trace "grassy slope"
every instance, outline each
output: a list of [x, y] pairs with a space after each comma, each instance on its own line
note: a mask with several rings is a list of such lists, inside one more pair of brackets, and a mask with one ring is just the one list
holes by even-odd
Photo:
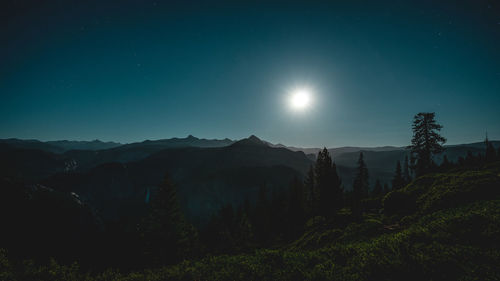
[[[347, 223], [350, 214], [345, 210], [332, 222], [316, 221], [300, 239], [282, 249], [259, 250], [252, 254], [208, 257], [198, 261], [186, 261], [177, 265], [155, 270], [123, 274], [109, 271], [92, 278], [98, 280], [500, 280], [500, 163], [494, 163], [476, 170], [459, 170], [422, 177], [400, 190], [391, 192], [383, 198], [384, 212], [367, 213], [361, 222]], [[54, 263], [46, 267], [27, 266], [21, 276], [26, 279], [55, 280], [84, 280], [91, 277], [77, 274], [74, 268], [62, 267]], [[9, 265], [0, 252], [0, 272], [9, 273]], [[7, 274], [2, 280], [9, 280]]]

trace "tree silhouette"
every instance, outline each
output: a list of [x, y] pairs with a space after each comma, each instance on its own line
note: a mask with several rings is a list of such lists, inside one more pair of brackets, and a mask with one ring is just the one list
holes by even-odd
[[486, 149], [485, 154], [485, 158], [486, 162], [491, 162], [495, 161], [497, 155], [495, 149], [493, 145], [488, 139], [487, 135], [486, 134], [485, 143]]
[[191, 224], [187, 223], [180, 209], [175, 186], [166, 174], [163, 181], [159, 186], [156, 193], [151, 200], [149, 213], [142, 223], [142, 235], [144, 243], [146, 259], [155, 264], [169, 264], [195, 254], [198, 246], [198, 236], [196, 230]]
[[407, 184], [412, 180], [410, 173], [409, 164], [408, 155], [405, 155], [405, 157], [403, 169], [403, 177], [406, 185]]
[[362, 212], [361, 205], [361, 200], [368, 195], [369, 187], [369, 182], [368, 184], [369, 177], [368, 170], [364, 161], [364, 157], [362, 152], [360, 152], [358, 161], [357, 162], [358, 165], [357, 168], [356, 176], [353, 183], [353, 206], [352, 211], [355, 216], [360, 216]]
[[432, 160], [432, 155], [444, 152], [444, 147], [442, 146], [447, 140], [438, 133], [442, 129], [442, 125], [438, 124], [435, 119], [435, 112], [429, 113], [419, 113], [415, 115], [412, 128], [413, 130], [413, 136], [411, 144], [408, 148], [411, 149], [412, 161], [412, 167], [415, 171], [416, 177], [432, 171], [434, 164]]
[[406, 182], [406, 181], [403, 176], [401, 166], [400, 161], [397, 161], [397, 163], [394, 176], [392, 182], [392, 189], [395, 190], [399, 189], [405, 186]]
[[319, 214], [326, 217], [330, 217], [334, 212], [342, 207], [343, 192], [341, 185], [341, 180], [338, 175], [335, 163], [332, 160], [327, 149], [325, 148], [318, 153], [315, 169], [315, 178], [318, 201], [318, 208]]

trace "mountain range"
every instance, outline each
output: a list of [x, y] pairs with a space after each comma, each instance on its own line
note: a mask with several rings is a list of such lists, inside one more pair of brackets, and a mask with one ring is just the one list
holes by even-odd
[[[60, 192], [73, 192], [95, 209], [104, 220], [118, 220], [128, 218], [145, 210], [149, 196], [153, 193], [167, 172], [178, 186], [182, 206], [191, 219], [203, 223], [208, 217], [222, 206], [229, 203], [237, 205], [247, 199], [251, 202], [255, 201], [259, 188], [264, 187], [278, 192], [288, 187], [289, 183], [294, 177], [302, 178], [313, 163], [318, 148], [302, 148], [273, 145], [254, 136], [237, 141], [228, 139], [216, 140], [200, 139], [190, 135], [185, 138], [175, 138], [126, 144], [95, 141], [88, 142], [72, 141], [57, 141], [43, 142], [35, 140], [0, 139], [0, 175], [4, 178], [9, 178], [33, 184], [40, 184]], [[401, 147], [342, 147], [329, 149], [337, 166], [339, 174], [346, 189], [350, 189], [355, 172], [356, 162], [361, 150], [364, 154], [372, 184], [377, 179], [390, 184], [397, 161], [403, 161], [409, 152]], [[453, 162], [470, 151], [474, 154], [484, 151], [484, 143], [477, 143], [447, 146], [446, 152], [436, 157], [438, 163], [445, 154]], [[500, 146], [500, 142], [494, 141], [494, 147]]]

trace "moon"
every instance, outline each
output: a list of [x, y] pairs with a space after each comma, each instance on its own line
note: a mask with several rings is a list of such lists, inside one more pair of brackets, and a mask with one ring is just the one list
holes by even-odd
[[289, 105], [292, 110], [297, 111], [303, 111], [308, 108], [310, 107], [312, 100], [312, 93], [310, 89], [306, 88], [298, 88], [292, 91], [291, 92], [289, 98]]

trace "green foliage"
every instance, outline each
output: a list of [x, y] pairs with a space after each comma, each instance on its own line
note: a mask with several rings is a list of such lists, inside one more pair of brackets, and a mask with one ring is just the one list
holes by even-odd
[[14, 273], [13, 275], [11, 264], [8, 259], [6, 250], [2, 249], [0, 249], [0, 280], [8, 281], [15, 280], [14, 277]]
[[383, 204], [384, 212], [388, 215], [395, 215], [393, 214], [406, 215], [411, 214], [415, 212], [416, 208], [415, 198], [409, 194], [404, 192], [400, 192], [396, 190], [389, 193], [385, 196], [383, 200]]
[[[500, 195], [498, 190], [500, 177], [500, 163], [494, 163], [476, 170], [459, 170], [447, 173], [426, 175], [417, 179], [402, 189], [391, 192], [384, 197], [384, 213], [365, 213], [360, 221], [354, 221], [349, 209], [343, 209], [331, 218], [316, 217], [307, 221], [304, 235], [286, 247], [271, 249], [261, 249], [247, 254], [208, 256], [198, 260], [186, 260], [174, 265], [153, 269], [127, 273], [110, 270], [97, 274], [90, 274], [83, 271], [76, 265], [60, 265], [52, 261], [47, 265], [37, 266], [29, 262], [14, 264], [9, 261], [4, 251], [0, 251], [0, 267], [3, 280], [146, 280], [360, 280], [500, 280]], [[394, 214], [389, 214], [390, 205], [402, 199], [413, 203], [413, 209], [405, 216], [394, 207]], [[392, 222], [388, 215], [395, 217]]]
[[[458, 208], [439, 211], [423, 217], [409, 227], [393, 233], [381, 233], [381, 221], [368, 219], [361, 223], [349, 225], [344, 231], [336, 230], [327, 230], [318, 237], [330, 236], [331, 242], [314, 251], [297, 248], [293, 250], [259, 250], [251, 254], [212, 256], [196, 261], [184, 261], [177, 265], [158, 269], [124, 274], [110, 270], [87, 280], [403, 280], [495, 280], [499, 278], [498, 265], [500, 261], [498, 238], [500, 234], [500, 200], [490, 200], [477, 202]], [[78, 267], [51, 264], [33, 271], [38, 280], [84, 280], [89, 276], [78, 274]], [[367, 234], [373, 235], [369, 238], [361, 238]], [[337, 236], [343, 232], [343, 236]]]
[[404, 215], [415, 213], [421, 214], [440, 209], [458, 206], [479, 200], [485, 200], [493, 198], [498, 198], [500, 194], [500, 180], [497, 167], [491, 165], [491, 168], [486, 167], [480, 170], [466, 170], [447, 173], [430, 174], [419, 178], [402, 189], [398, 190], [394, 190], [386, 195], [383, 200], [384, 212], [389, 215], [397, 214]]

